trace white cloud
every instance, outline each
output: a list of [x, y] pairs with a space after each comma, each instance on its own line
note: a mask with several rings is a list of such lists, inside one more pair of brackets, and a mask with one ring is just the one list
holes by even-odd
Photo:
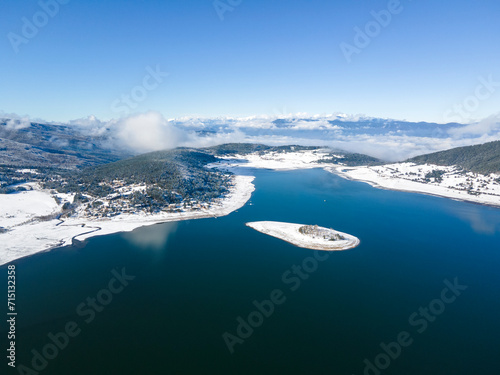
[[467, 135], [472, 136], [476, 135], [480, 136], [489, 135], [494, 132], [500, 132], [500, 114], [496, 114], [482, 120], [478, 122], [461, 127], [450, 130], [450, 135], [457, 137], [462, 137]]
[[6, 123], [6, 128], [9, 130], [17, 130], [30, 127], [31, 123], [29, 118], [27, 117], [23, 117], [21, 118], [9, 119]]
[[117, 121], [111, 129], [115, 130], [117, 139], [127, 147], [137, 152], [146, 152], [174, 148], [178, 146], [180, 142], [185, 140], [186, 136], [184, 132], [169, 124], [163, 116], [157, 112], [148, 112], [143, 114], [133, 115]]

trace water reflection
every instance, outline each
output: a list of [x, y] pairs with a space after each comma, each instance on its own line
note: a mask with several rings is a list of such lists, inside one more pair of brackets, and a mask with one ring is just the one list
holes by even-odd
[[500, 208], [487, 207], [473, 204], [469, 204], [465, 206], [456, 207], [459, 205], [453, 205], [451, 211], [458, 217], [464, 221], [469, 223], [475, 233], [487, 235], [493, 235], [500, 232]]
[[143, 249], [148, 249], [159, 250], [165, 248], [168, 242], [169, 237], [177, 230], [178, 224], [177, 222], [172, 222], [170, 223], [165, 223], [138, 228], [130, 232], [126, 232], [122, 234], [123, 238], [133, 245]]

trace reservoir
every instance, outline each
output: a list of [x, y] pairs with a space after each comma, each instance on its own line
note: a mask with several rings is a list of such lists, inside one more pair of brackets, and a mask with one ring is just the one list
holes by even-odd
[[[361, 182], [349, 181], [320, 169], [283, 171], [254, 170], [256, 190], [247, 205], [225, 217], [167, 223], [89, 239], [85, 246], [65, 247], [12, 262], [16, 267], [16, 364], [32, 368], [32, 360], [38, 354], [39, 374], [83, 375], [134, 374], [314, 374], [347, 375], [408, 374], [498, 375], [500, 367], [500, 209], [430, 196], [377, 189]], [[360, 246], [350, 250], [318, 254], [248, 228], [245, 222], [274, 221], [317, 225], [351, 234], [361, 240]], [[0, 275], [7, 286], [7, 265], [0, 268]], [[19, 373], [4, 363], [2, 373]], [[73, 337], [66, 334], [67, 323], [73, 323]], [[59, 337], [59, 348], [50, 337]]]

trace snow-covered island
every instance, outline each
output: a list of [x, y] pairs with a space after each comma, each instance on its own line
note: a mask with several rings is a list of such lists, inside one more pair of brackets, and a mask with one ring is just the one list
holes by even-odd
[[336, 251], [345, 250], [357, 247], [361, 241], [356, 237], [345, 233], [315, 225], [307, 225], [291, 223], [269, 221], [248, 222], [246, 225], [260, 232], [280, 239], [299, 247], [316, 250], [331, 251]]

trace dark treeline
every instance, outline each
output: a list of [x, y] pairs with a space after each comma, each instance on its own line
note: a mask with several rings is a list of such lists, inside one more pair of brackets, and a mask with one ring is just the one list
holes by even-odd
[[363, 166], [380, 165], [384, 163], [381, 160], [367, 155], [355, 153], [349, 153], [339, 152], [338, 154], [342, 155], [341, 159], [334, 157], [332, 153], [330, 158], [325, 159], [318, 161], [321, 163], [329, 163], [336, 164], [341, 163], [347, 166]]
[[277, 146], [269, 146], [261, 144], [241, 143], [230, 143], [211, 147], [203, 149], [207, 152], [217, 156], [232, 155], [236, 154], [243, 155], [250, 154], [256, 152], [262, 154], [268, 152], [286, 152], [306, 150], [319, 150], [321, 147], [313, 146], [301, 146], [297, 145]]
[[451, 166], [455, 165], [460, 167], [467, 171], [483, 174], [500, 173], [500, 140], [479, 145], [469, 146], [456, 148], [449, 150], [418, 156], [408, 160], [418, 164], [423, 164], [427, 163], [445, 166]]

